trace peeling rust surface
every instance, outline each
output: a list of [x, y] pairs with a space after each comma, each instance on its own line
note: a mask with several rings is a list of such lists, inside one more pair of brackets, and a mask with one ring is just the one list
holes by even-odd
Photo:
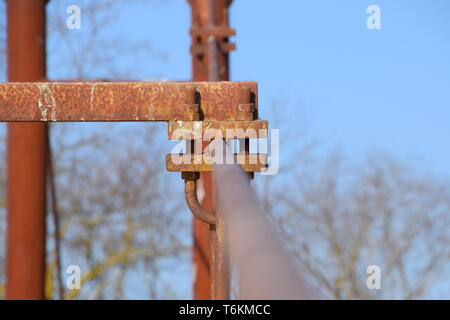
[[183, 120], [186, 87], [194, 85], [198, 94], [200, 111], [202, 115], [202, 120], [214, 120], [221, 121], [237, 119], [239, 100], [239, 87], [250, 87], [254, 102], [257, 107], [257, 82], [227, 82], [222, 82], [19, 82], [0, 83], [0, 121], [145, 121], [158, 121]]
[[[166, 157], [166, 169], [170, 172], [213, 172], [212, 158], [207, 154], [186, 154], [182, 155], [172, 154], [168, 154]], [[234, 163], [240, 164], [244, 171], [251, 172], [262, 172], [267, 170], [267, 154], [234, 154]], [[177, 160], [184, 156], [189, 161], [181, 161]], [[173, 160], [172, 156], [181, 157]]]
[[220, 134], [222, 138], [229, 139], [258, 138], [267, 138], [268, 126], [268, 121], [264, 120], [244, 121], [217, 121], [213, 120], [197, 121], [176, 121], [172, 120], [168, 122], [168, 140], [187, 140], [200, 139], [205, 136], [210, 137]]

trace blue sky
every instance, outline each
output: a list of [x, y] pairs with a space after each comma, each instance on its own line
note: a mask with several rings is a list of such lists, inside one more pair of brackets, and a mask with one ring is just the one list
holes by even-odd
[[[237, 0], [232, 5], [230, 15], [231, 25], [238, 33], [233, 39], [238, 49], [231, 54], [231, 80], [254, 80], [259, 82], [261, 116], [270, 120], [272, 114], [270, 106], [273, 101], [283, 101], [283, 113], [294, 114], [299, 110], [306, 112], [309, 134], [327, 139], [329, 143], [340, 146], [353, 159], [357, 159], [374, 149], [384, 149], [403, 159], [414, 159], [418, 166], [450, 175], [450, 41], [450, 2], [445, 0], [398, 0], [394, 1], [372, 0], [353, 0], [337, 1], [331, 0], [299, 1]], [[169, 0], [162, 4], [130, 7], [122, 13], [117, 22], [117, 29], [137, 39], [148, 39], [154, 47], [166, 51], [169, 60], [163, 64], [149, 62], [147, 74], [170, 79], [189, 79], [191, 71], [188, 30], [190, 23], [190, 10], [186, 0]], [[366, 26], [366, 8], [373, 3], [381, 8], [381, 30], [368, 30]]]

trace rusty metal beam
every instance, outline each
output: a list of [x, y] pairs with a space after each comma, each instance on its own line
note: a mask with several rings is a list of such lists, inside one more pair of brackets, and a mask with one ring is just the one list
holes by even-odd
[[195, 86], [201, 113], [201, 120], [215, 120], [222, 121], [238, 119], [240, 92], [241, 88], [250, 88], [255, 109], [254, 117], [257, 117], [257, 82], [251, 82], [140, 82], [93, 82], [89, 83], [79, 82], [30, 82], [26, 83], [14, 82], [0, 83], [0, 121], [155, 121], [184, 120], [184, 106], [187, 86]]
[[[6, 299], [44, 299], [45, 251], [45, 235], [46, 183], [47, 131], [46, 123], [9, 123], [8, 128], [8, 142], [7, 161], [8, 166], [7, 199], [8, 220], [6, 266]], [[44, 79], [46, 71], [45, 32], [45, 0], [40, 0], [7, 0], [8, 74], [9, 81], [38, 81]], [[2, 114], [14, 114], [13, 110], [16, 105], [9, 100], [9, 104], [2, 103]], [[25, 106], [20, 106], [17, 111]]]

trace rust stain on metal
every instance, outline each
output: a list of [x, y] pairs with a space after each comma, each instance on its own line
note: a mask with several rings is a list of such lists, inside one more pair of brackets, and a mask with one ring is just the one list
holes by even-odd
[[255, 106], [257, 94], [257, 82], [251, 82], [109, 82], [11, 82], [0, 84], [0, 121], [155, 121], [184, 120], [186, 99], [185, 95], [187, 86], [195, 86], [200, 98], [199, 105], [203, 120], [215, 120], [219, 121], [236, 120], [238, 115], [239, 93], [241, 87], [249, 87], [255, 97]]
[[[170, 120], [168, 123], [168, 136], [169, 140], [189, 140], [201, 138], [205, 135], [209, 136], [213, 134], [220, 134], [222, 138], [228, 139], [249, 138], [266, 138], [268, 129], [268, 121], [264, 120], [244, 121], [217, 121], [213, 120], [197, 121], [178, 121]], [[199, 133], [201, 134], [199, 138]]]
[[40, 111], [41, 115], [41, 121], [55, 121], [56, 117], [55, 112], [56, 114], [56, 100], [54, 96], [52, 88], [52, 84], [48, 82], [38, 83], [37, 84], [39, 90], [38, 107]]
[[[213, 160], [209, 154], [168, 154], [166, 157], [166, 169], [170, 172], [213, 172]], [[263, 154], [235, 154], [233, 163], [240, 164], [244, 171], [251, 172], [263, 172], [267, 170], [267, 155]]]

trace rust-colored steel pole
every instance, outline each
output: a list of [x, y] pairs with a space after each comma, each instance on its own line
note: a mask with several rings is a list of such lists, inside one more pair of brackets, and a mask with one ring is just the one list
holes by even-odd
[[[6, 287], [6, 299], [44, 299], [45, 251], [45, 234], [46, 186], [47, 128], [46, 123], [30, 122], [32, 123], [8, 123], [8, 152], [7, 156], [8, 172], [7, 198], [8, 220], [6, 271], [7, 278]], [[45, 0], [7, 0], [8, 66], [8, 80], [18, 82], [43, 80], [46, 75], [45, 24]]]
[[[211, 299], [211, 289], [210, 285], [211, 271], [209, 262], [210, 252], [210, 226], [197, 219], [193, 219], [193, 235], [194, 239], [193, 254], [193, 260], [195, 273], [194, 286], [194, 299]], [[209, 26], [213, 23], [228, 26], [228, 9], [231, 4], [232, 0], [219, 0], [215, 1], [215, 17], [211, 20], [210, 7], [210, 0], [188, 0], [192, 8], [192, 27], [199, 28]], [[193, 81], [205, 81], [210, 80], [209, 60], [208, 49], [201, 54], [197, 54], [194, 46], [203, 46], [203, 48], [208, 48], [208, 36], [200, 36], [192, 35], [192, 45], [191, 49], [193, 61]], [[200, 193], [202, 198], [201, 204], [205, 210], [212, 211], [214, 207], [214, 199], [212, 175], [207, 172], [201, 172], [199, 182], [198, 180]], [[218, 63], [220, 80], [225, 81], [229, 80], [229, 51], [220, 49]], [[211, 240], [215, 241], [217, 234], [211, 233]], [[221, 298], [219, 295], [213, 298]], [[224, 43], [228, 42], [225, 38]]]
[[[218, 300], [222, 300], [229, 299], [229, 291], [228, 284], [229, 278], [227, 272], [227, 259], [225, 250], [224, 223], [222, 213], [216, 210], [216, 221], [215, 225], [210, 225], [210, 273], [211, 299]], [[219, 43], [216, 37], [210, 35], [207, 40], [208, 70], [208, 81], [220, 81], [219, 47]], [[209, 27], [213, 28], [216, 27], [216, 19], [215, 15], [216, 7], [216, 0], [209, 0]], [[213, 209], [217, 209], [216, 205]]]

